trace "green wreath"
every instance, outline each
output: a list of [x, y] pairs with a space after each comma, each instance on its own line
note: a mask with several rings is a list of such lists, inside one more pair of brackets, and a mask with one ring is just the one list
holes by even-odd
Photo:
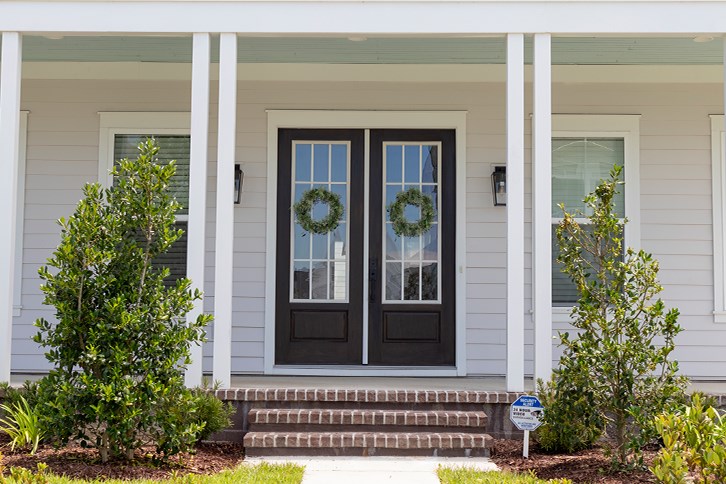
[[[436, 213], [430, 198], [424, 194], [417, 188], [410, 188], [406, 190], [398, 193], [395, 200], [388, 208], [390, 219], [392, 223], [394, 232], [399, 236], [414, 237], [418, 236], [427, 231], [431, 228]], [[404, 211], [407, 205], [419, 207], [421, 215], [418, 221], [411, 222], [405, 218]]]
[[[326, 234], [337, 228], [344, 211], [339, 195], [324, 188], [318, 187], [304, 192], [300, 200], [293, 207], [299, 225], [306, 231], [317, 234]], [[312, 209], [316, 203], [323, 203], [328, 205], [328, 215], [320, 220], [316, 220], [312, 218]]]

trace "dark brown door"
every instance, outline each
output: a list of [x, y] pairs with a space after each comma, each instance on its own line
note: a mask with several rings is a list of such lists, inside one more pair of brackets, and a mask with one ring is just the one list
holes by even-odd
[[[364, 130], [307, 130], [285, 129], [279, 131], [278, 160], [278, 201], [276, 307], [276, 364], [329, 364], [362, 365], [363, 307], [368, 304], [368, 364], [373, 365], [427, 366], [455, 364], [455, 155], [454, 130], [370, 130], [369, 161], [364, 159]], [[345, 210], [336, 228], [321, 234], [305, 230], [291, 208], [307, 191], [320, 187], [339, 196]], [[414, 192], [427, 196], [434, 210], [430, 228], [417, 235], [396, 233], [388, 210], [399, 192]], [[404, 216], [410, 223], [421, 219], [421, 211], [414, 205], [405, 205]], [[312, 209], [313, 220], [321, 220], [329, 213], [326, 204], [318, 203]], [[365, 166], [368, 162], [368, 208], [365, 207]], [[364, 216], [368, 218], [368, 240], [364, 240]], [[368, 278], [368, 293], [363, 295], [363, 281]], [[368, 259], [364, 261], [364, 243], [368, 243]]]
[[[377, 130], [370, 133], [370, 212], [369, 309], [369, 363], [375, 365], [455, 365], [455, 234], [456, 218], [455, 195], [455, 136], [453, 130]], [[400, 192], [408, 193], [419, 192], [428, 197], [434, 209], [431, 227], [419, 234], [400, 233], [391, 220], [390, 209]], [[408, 223], [421, 220], [421, 210], [414, 205], [407, 205], [403, 213]]]
[[[276, 364], [362, 364], [363, 256], [363, 218], [364, 132], [360, 130], [291, 130], [280, 130], [278, 140], [278, 215], [276, 306]], [[326, 233], [315, 233], [304, 230], [291, 209], [307, 190], [321, 188], [338, 195], [344, 209], [337, 227]], [[312, 210], [313, 220], [322, 220], [327, 216], [329, 207], [318, 202]]]

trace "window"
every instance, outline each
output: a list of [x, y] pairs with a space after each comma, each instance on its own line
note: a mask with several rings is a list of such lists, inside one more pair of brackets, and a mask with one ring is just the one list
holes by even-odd
[[13, 317], [21, 316], [22, 304], [22, 288], [24, 225], [25, 195], [26, 159], [27, 133], [28, 111], [20, 111], [20, 134], [18, 158], [17, 178], [18, 182], [17, 189], [16, 215], [15, 262], [13, 290]]
[[714, 274], [714, 323], [726, 324], [726, 258], [724, 254], [724, 231], [726, 227], [726, 214], [723, 199], [726, 194], [726, 175], [724, 157], [726, 150], [726, 143], [724, 121], [724, 115], [711, 115], [711, 147], [712, 169], [712, 195]]
[[169, 267], [171, 275], [165, 283], [172, 284], [178, 279], [186, 276], [187, 254], [187, 238], [186, 234], [188, 218], [190, 144], [189, 127], [189, 115], [185, 113], [101, 113], [101, 130], [99, 179], [104, 186], [111, 186], [114, 182], [110, 172], [115, 161], [124, 158], [135, 158], [138, 154], [137, 145], [148, 137], [154, 137], [160, 146], [159, 159], [164, 162], [176, 159], [176, 173], [169, 188], [183, 208], [177, 213], [176, 226], [184, 231], [184, 235], [174, 243], [168, 252], [156, 258], [153, 263]]
[[[589, 216], [582, 201], [598, 184], [601, 179], [607, 178], [612, 167], [616, 164], [623, 166], [624, 185], [614, 201], [616, 214], [622, 218], [627, 217], [630, 221], [625, 230], [625, 246], [637, 246], [639, 242], [638, 214], [639, 210], [638, 128], [639, 116], [560, 115], [553, 118], [552, 163], [552, 251], [553, 258], [552, 277], [552, 303], [554, 307], [570, 307], [577, 301], [578, 295], [568, 276], [561, 272], [561, 265], [556, 262], [558, 251], [555, 230], [562, 217], [562, 212], [558, 205], [562, 203], [568, 212], [579, 210]], [[585, 223], [588, 219], [582, 218], [578, 222]]]

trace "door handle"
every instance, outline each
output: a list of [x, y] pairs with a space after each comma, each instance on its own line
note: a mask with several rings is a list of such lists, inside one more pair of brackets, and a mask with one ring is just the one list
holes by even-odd
[[378, 263], [377, 258], [371, 258], [369, 262], [369, 302], [373, 304], [376, 300], [376, 289], [378, 270]]

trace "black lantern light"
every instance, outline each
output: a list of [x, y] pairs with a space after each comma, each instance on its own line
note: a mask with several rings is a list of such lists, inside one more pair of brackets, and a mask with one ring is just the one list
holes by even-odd
[[244, 178], [244, 173], [241, 169], [241, 164], [235, 164], [234, 181], [234, 204], [240, 204], [242, 187]]
[[506, 166], [495, 166], [494, 171], [491, 176], [492, 180], [492, 190], [494, 206], [506, 206], [507, 201], [506, 186]]

